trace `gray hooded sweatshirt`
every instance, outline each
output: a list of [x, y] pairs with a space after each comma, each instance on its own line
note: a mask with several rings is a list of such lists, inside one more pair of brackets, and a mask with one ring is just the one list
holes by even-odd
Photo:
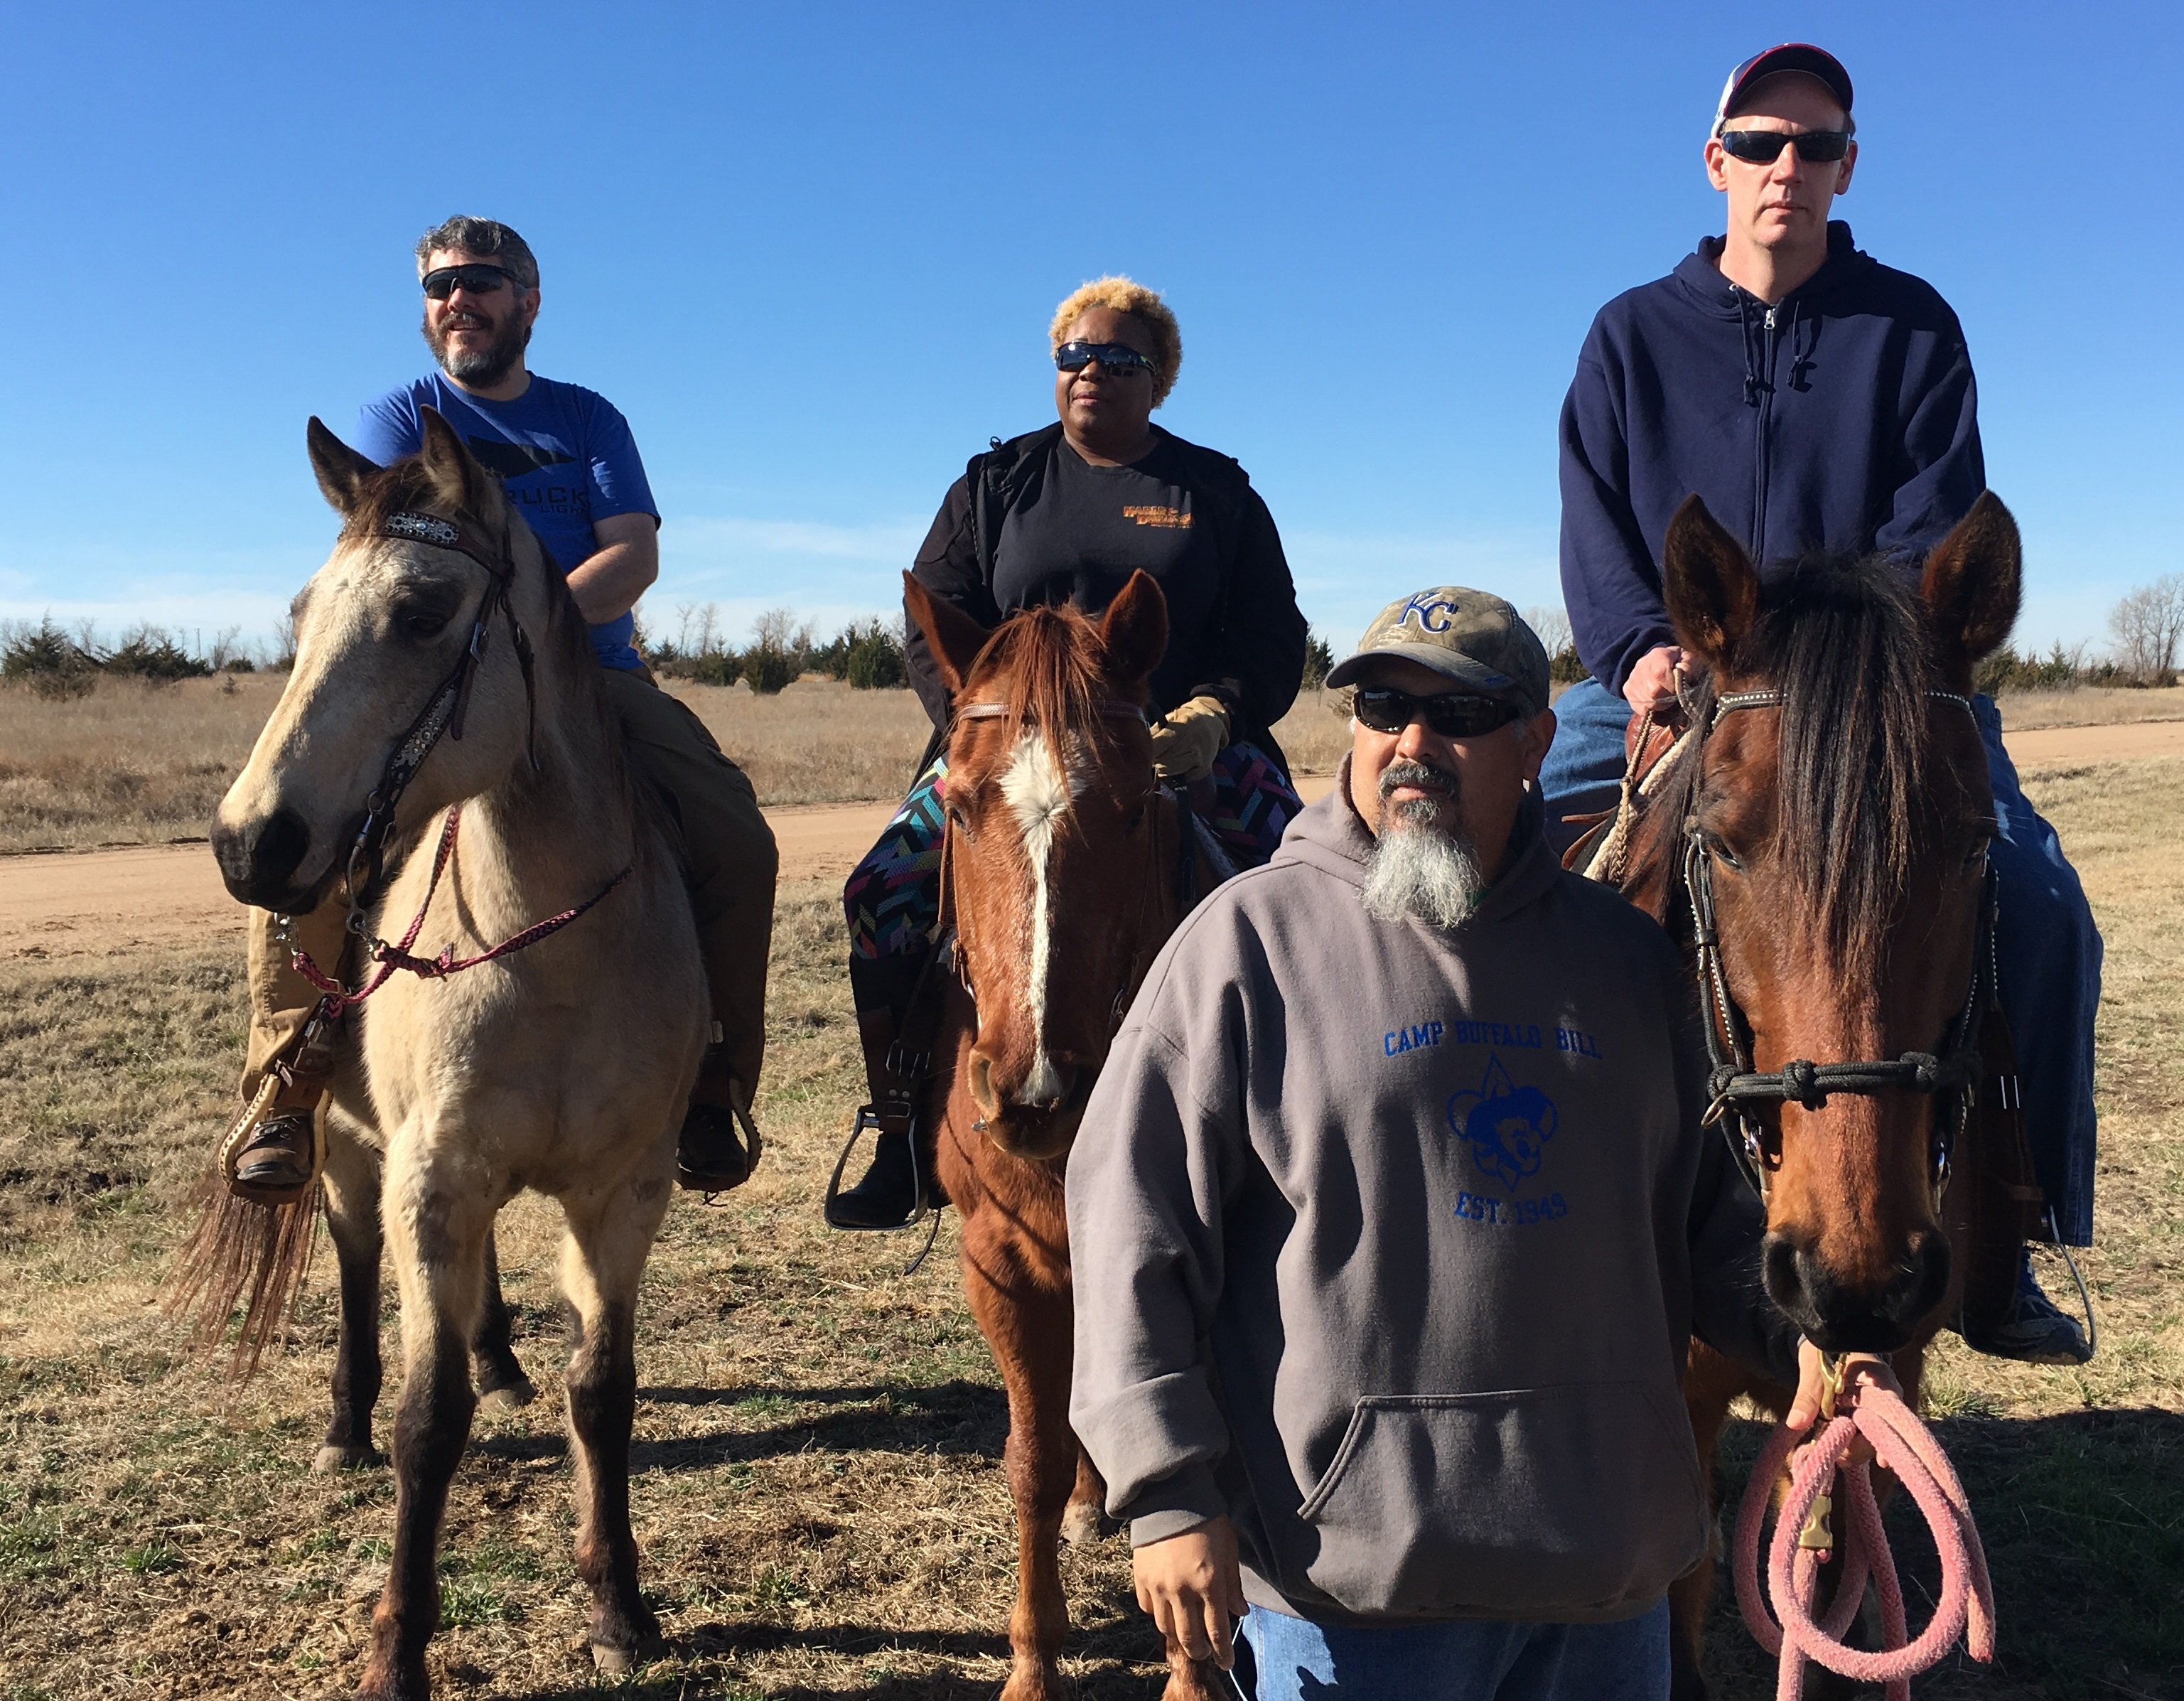
[[1171, 940], [1131, 1007], [1086, 1112], [1066, 1180], [1077, 1308], [1072, 1422], [1140, 1546], [1227, 1513], [1237, 1525], [1251, 1602], [1326, 1622], [1383, 1623], [1456, 1619], [1607, 1621], [1642, 1612], [1703, 1552], [1707, 1502], [1679, 1387], [1691, 1333], [1773, 1379], [1794, 1380], [1796, 1336], [1758, 1286], [1759, 1210], [1701, 1117], [1706, 1065], [1689, 979], [1662, 929], [1615, 893], [1560, 869], [1541, 838], [1536, 800], [1519, 824], [1505, 872], [1458, 928], [1373, 919], [1359, 901], [1373, 839], [1349, 803], [1346, 765], [1332, 793], [1299, 816], [1272, 862], [1219, 887]]

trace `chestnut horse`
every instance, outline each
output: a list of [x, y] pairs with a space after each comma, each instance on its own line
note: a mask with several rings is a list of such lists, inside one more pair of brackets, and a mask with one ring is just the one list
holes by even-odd
[[425, 410], [422, 453], [382, 470], [311, 421], [309, 450], [320, 488], [344, 520], [334, 551], [298, 600], [296, 666], [245, 767], [218, 810], [212, 843], [230, 891], [241, 901], [291, 914], [313, 910], [345, 878], [364, 885], [352, 848], [387, 834], [385, 893], [353, 918], [365, 937], [413, 916], [448, 952], [424, 974], [392, 974], [355, 1014], [324, 1115], [328, 1208], [343, 1270], [333, 1463], [369, 1450], [370, 1403], [377, 1392], [377, 1272], [382, 1224], [398, 1277], [404, 1381], [394, 1432], [395, 1541], [359, 1693], [397, 1701], [427, 1694], [426, 1648], [441, 1616], [437, 1554], [443, 1512], [476, 1405], [471, 1358], [476, 1342], [482, 1376], [506, 1352], [490, 1239], [497, 1210], [526, 1187], [557, 1198], [567, 1224], [561, 1275], [579, 1330], [565, 1379], [578, 1509], [575, 1563], [593, 1599], [588, 1639], [602, 1670], [625, 1671], [657, 1630], [640, 1593], [628, 1504], [636, 1288], [675, 1184], [675, 1136], [705, 1039], [706, 998], [682, 876], [659, 812], [632, 783], [581, 616], [562, 577], [502, 490], [436, 412]]
[[[1633, 819], [1616, 884], [1691, 946], [1715, 1062], [1713, 1111], [1764, 1202], [1763, 1285], [1775, 1304], [1823, 1350], [1886, 1352], [1915, 1402], [1925, 1346], [1964, 1302], [1968, 1266], [2006, 1269], [2016, 1239], [1990, 1231], [1973, 1198], [2011, 1166], [2015, 1113], [1986, 1080], [2014, 1069], [1992, 998], [1992, 895], [1986, 849], [1997, 828], [1986, 756], [1971, 710], [1973, 665], [2007, 638], [2019, 607], [2020, 549], [2014, 521], [1990, 493], [1927, 557], [1917, 590], [1886, 560], [1815, 562], [1766, 581], [1695, 496], [1674, 516], [1664, 547], [1665, 599], [1679, 643], [1706, 665], [1685, 737]], [[1730, 1402], [1745, 1393], [1780, 1416], [1791, 1397], [1694, 1341], [1685, 1395], [1708, 1477]], [[1696, 1657], [1713, 1575], [1708, 1559], [1673, 1590], [1679, 1701], [1705, 1693]]]
[[[1067, 1628], [1057, 1542], [1096, 1536], [1104, 1487], [1068, 1425], [1073, 1313], [1062, 1171], [1087, 1099], [1131, 996], [1177, 923], [1198, 873], [1179, 814], [1156, 784], [1144, 708], [1168, 633], [1164, 598], [1150, 577], [1136, 572], [1097, 623], [1071, 608], [1022, 610], [991, 633], [905, 577], [907, 600], [953, 699], [943, 860], [943, 928], [953, 927], [956, 969], [933, 1055], [943, 1062], [927, 1105], [941, 1185], [961, 1214], [961, 1261], [967, 1298], [1004, 1378], [1011, 1419], [1005, 1460], [1018, 1528], [1018, 1592], [1009, 1628], [1014, 1663], [1003, 1701], [1057, 1701], [1066, 1693], [1057, 1659]], [[1206, 1676], [1179, 1654], [1173, 1657], [1167, 1701], [1212, 1701]]]

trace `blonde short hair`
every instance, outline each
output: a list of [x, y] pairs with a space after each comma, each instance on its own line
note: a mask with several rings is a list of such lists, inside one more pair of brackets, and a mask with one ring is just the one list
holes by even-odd
[[1156, 292], [1119, 275], [1105, 276], [1084, 283], [1061, 301], [1050, 326], [1051, 350], [1059, 353], [1069, 328], [1086, 310], [1106, 307], [1136, 319], [1146, 327], [1153, 343], [1154, 378], [1153, 407], [1160, 407], [1172, 390], [1184, 356], [1179, 326], [1175, 316]]

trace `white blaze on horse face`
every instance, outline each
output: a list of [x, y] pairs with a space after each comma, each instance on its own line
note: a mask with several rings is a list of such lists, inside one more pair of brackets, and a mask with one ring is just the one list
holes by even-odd
[[1026, 982], [1027, 1003], [1033, 1024], [1034, 1055], [1031, 1074], [1013, 1096], [1017, 1103], [1030, 1105], [1051, 1103], [1061, 1096], [1061, 1079], [1045, 1051], [1045, 1019], [1051, 956], [1050, 861], [1056, 833], [1074, 796], [1084, 789], [1084, 776], [1064, 768], [1040, 732], [1028, 730], [1021, 736], [1009, 768], [1000, 776], [1000, 793], [1017, 820], [1034, 884], [1030, 957]]

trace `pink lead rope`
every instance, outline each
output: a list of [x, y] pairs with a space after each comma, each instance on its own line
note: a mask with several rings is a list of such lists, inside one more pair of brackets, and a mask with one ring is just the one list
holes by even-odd
[[[1797, 1467], [1769, 1549], [1765, 1597], [1760, 1587], [1759, 1542], [1772, 1491], [1802, 1436], [1778, 1425], [1754, 1467], [1741, 1505], [1734, 1538], [1737, 1598], [1748, 1629], [1767, 1651], [1779, 1655], [1777, 1701], [1797, 1701], [1807, 1659], [1858, 1682], [1886, 1684], [1889, 1701], [1909, 1701], [1909, 1678], [1937, 1665], [1962, 1636], [1971, 1659], [1986, 1663], [1994, 1657], [1994, 1598], [1983, 1549], [1960, 1481], [1933, 1436], [1898, 1396], [1870, 1384], [1859, 1390], [1854, 1414], [1829, 1418]], [[1866, 1465], [1846, 1459], [1853, 1441], [1862, 1432], [1881, 1464], [1897, 1474], [1927, 1519], [1941, 1560], [1943, 1587], [1932, 1619], [1915, 1642], [1908, 1642], [1903, 1592]], [[1843, 1576], [1825, 1620], [1817, 1623], [1810, 1614], [1818, 1573], [1830, 1537], [1804, 1532], [1817, 1505], [1824, 1520], [1829, 1508], [1822, 1497], [1840, 1474], [1849, 1484]], [[1870, 1654], [1847, 1647], [1840, 1640], [1858, 1613], [1869, 1577], [1876, 1584], [1886, 1648]]]

